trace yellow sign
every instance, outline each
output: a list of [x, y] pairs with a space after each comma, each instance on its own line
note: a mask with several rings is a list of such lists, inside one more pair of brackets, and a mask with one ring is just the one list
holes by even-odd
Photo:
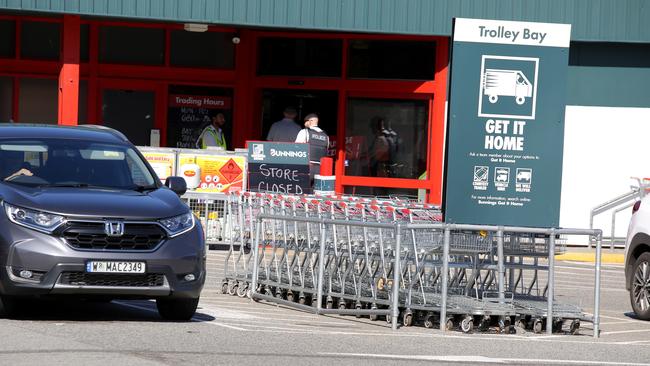
[[244, 174], [246, 162], [245, 158], [241, 156], [229, 155], [217, 155], [199, 154], [181, 153], [179, 156], [179, 175], [185, 178], [189, 189], [199, 192], [219, 192], [221, 193], [242, 191], [244, 188]]
[[158, 176], [163, 183], [166, 179], [166, 178], [174, 174], [175, 158], [175, 153], [173, 152], [165, 153], [167, 152], [157, 152], [141, 151], [146, 160], [147, 160]]

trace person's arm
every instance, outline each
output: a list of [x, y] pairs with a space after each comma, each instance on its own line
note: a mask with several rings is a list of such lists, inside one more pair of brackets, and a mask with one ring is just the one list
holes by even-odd
[[7, 177], [3, 180], [7, 181], [11, 180], [17, 177], [22, 175], [27, 176], [33, 176], [33, 173], [29, 170], [25, 168], [21, 168], [21, 169]]
[[270, 129], [266, 137], [266, 141], [274, 141], [275, 133], [275, 126], [276, 128], [275, 122], [270, 128]]
[[302, 129], [298, 134], [295, 141], [297, 143], [304, 143], [308, 142], [307, 135], [308, 137], [308, 133], [306, 129]]
[[206, 131], [204, 128], [201, 133], [195, 143], [196, 147], [196, 148], [200, 149], [203, 148], [203, 143], [202, 145], [204, 135]]

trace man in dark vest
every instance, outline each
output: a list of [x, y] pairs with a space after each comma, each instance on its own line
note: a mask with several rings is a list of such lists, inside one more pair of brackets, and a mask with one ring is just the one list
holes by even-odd
[[329, 137], [323, 130], [318, 127], [319, 118], [316, 114], [312, 113], [305, 116], [304, 123], [305, 128], [300, 131], [297, 136], [295, 142], [300, 143], [309, 143], [310, 159], [310, 176], [313, 182], [315, 174], [320, 174], [320, 159], [326, 156], [329, 144]]

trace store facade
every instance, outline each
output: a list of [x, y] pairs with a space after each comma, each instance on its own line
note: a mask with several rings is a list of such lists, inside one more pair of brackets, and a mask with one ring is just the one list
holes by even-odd
[[[202, 128], [219, 112], [227, 119], [226, 132], [229, 149], [244, 147], [247, 140], [263, 140], [271, 124], [281, 118], [285, 106], [297, 108], [299, 121], [308, 113], [319, 113], [322, 127], [332, 138], [332, 154], [335, 159], [338, 191], [362, 194], [383, 194], [396, 193], [417, 195], [417, 189], [432, 192], [431, 202], [440, 202], [448, 42], [447, 37], [281, 31], [205, 26], [196, 31], [190, 25], [162, 23], [139, 23], [111, 20], [83, 19], [76, 15], [48, 16], [1, 15], [0, 19], [4, 48], [0, 65], [0, 87], [3, 91], [0, 110], [0, 119], [22, 123], [99, 124], [121, 130], [137, 145], [156, 144], [155, 134], [159, 134], [159, 146], [193, 148]], [[391, 169], [371, 169], [370, 157], [376, 125], [381, 118], [384, 129], [395, 131], [396, 137], [392, 145], [394, 165]], [[436, 172], [429, 179], [418, 179], [426, 171]], [[336, 147], [347, 146], [349, 151]]]

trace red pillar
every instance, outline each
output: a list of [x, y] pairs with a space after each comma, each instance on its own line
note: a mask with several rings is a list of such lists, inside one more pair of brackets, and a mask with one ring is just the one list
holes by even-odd
[[77, 125], [78, 121], [79, 85], [80, 40], [80, 17], [73, 15], [63, 15], [63, 36], [62, 65], [59, 77], [58, 102], [58, 124], [63, 125]]
[[444, 163], [445, 125], [445, 118], [447, 94], [447, 89], [449, 58], [449, 51], [448, 53], [449, 42], [449, 38], [442, 38], [437, 41], [435, 76], [435, 87], [433, 103], [433, 111], [432, 116], [433, 120], [431, 132], [429, 138], [429, 159], [428, 174], [427, 178], [430, 183], [430, 190], [428, 194], [427, 202], [442, 205], [443, 175]]

